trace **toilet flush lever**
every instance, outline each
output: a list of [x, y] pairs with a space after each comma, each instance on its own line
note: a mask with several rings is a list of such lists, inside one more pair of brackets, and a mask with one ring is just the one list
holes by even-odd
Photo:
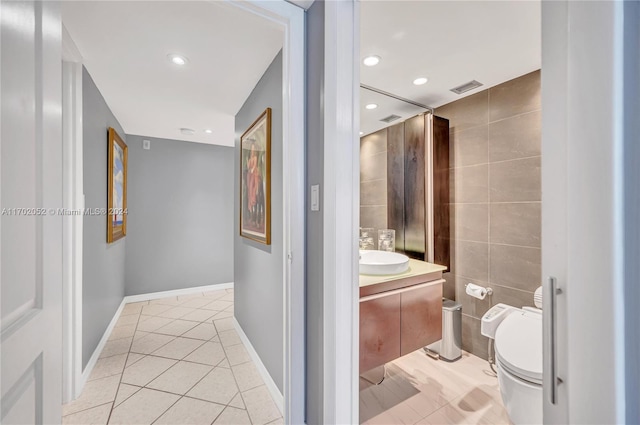
[[557, 295], [562, 294], [562, 289], [557, 288], [557, 281], [555, 277], [548, 277], [543, 300], [548, 300], [546, 305], [542, 309], [548, 308], [548, 320], [545, 321], [545, 333], [544, 331], [549, 358], [548, 367], [542, 368], [545, 375], [544, 383], [550, 383], [548, 394], [550, 403], [555, 405], [557, 401], [558, 385], [563, 381], [558, 377], [557, 368]]

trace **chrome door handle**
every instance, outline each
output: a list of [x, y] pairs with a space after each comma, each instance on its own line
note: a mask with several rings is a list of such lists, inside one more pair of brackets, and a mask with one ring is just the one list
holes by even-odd
[[557, 287], [557, 280], [553, 277], [548, 277], [544, 295], [543, 300], [548, 303], [543, 307], [549, 309], [549, 319], [546, 324], [547, 325], [544, 334], [547, 341], [546, 347], [549, 347], [550, 360], [548, 370], [544, 370], [545, 377], [544, 382], [548, 382], [551, 384], [549, 392], [549, 402], [555, 405], [557, 401], [558, 386], [562, 381], [557, 374], [557, 295], [562, 294], [562, 290]]

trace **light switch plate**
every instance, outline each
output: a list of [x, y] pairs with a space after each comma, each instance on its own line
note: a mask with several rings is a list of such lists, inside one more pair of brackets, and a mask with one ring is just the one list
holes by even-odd
[[148, 150], [150, 149], [150, 140], [143, 140], [143, 149]]
[[319, 211], [320, 207], [319, 202], [319, 185], [312, 185], [311, 188], [311, 211]]

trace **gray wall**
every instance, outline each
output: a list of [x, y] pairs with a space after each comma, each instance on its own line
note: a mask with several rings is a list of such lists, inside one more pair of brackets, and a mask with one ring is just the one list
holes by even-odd
[[[462, 339], [463, 349], [483, 358], [487, 358], [487, 339], [480, 334], [480, 318], [491, 306], [501, 302], [518, 307], [533, 306], [533, 293], [541, 283], [541, 173], [541, 116], [540, 71], [536, 71], [435, 109], [436, 115], [450, 119], [451, 211], [451, 238], [452, 248], [451, 273], [446, 274], [445, 296], [454, 297], [463, 304], [463, 324]], [[493, 288], [493, 295], [483, 300], [472, 299], [465, 292], [464, 285], [469, 282]]]
[[[324, 225], [322, 211], [312, 212], [307, 207], [306, 240], [306, 331], [307, 335], [306, 348], [307, 371], [306, 376], [306, 420], [309, 425], [323, 424], [323, 339], [323, 239]], [[323, 191], [324, 171], [324, 107], [323, 102], [325, 17], [323, 1], [316, 1], [307, 12], [306, 62], [307, 82], [306, 100], [307, 104], [307, 158], [306, 171], [307, 187], [314, 184], [320, 184]], [[324, 198], [320, 193], [320, 199]]]
[[[126, 295], [132, 295], [200, 286], [233, 281], [233, 252], [231, 248], [234, 234], [233, 209], [234, 152], [232, 147], [226, 147], [138, 136], [126, 135], [129, 149], [128, 192], [127, 254], [125, 263]], [[142, 150], [142, 139], [151, 140], [151, 150]]]
[[283, 234], [283, 199], [282, 186], [283, 182], [282, 141], [282, 51], [275, 58], [234, 119], [236, 132], [234, 164], [236, 164], [234, 176], [239, 176], [240, 137], [244, 132], [268, 106], [272, 109], [271, 158], [271, 245], [267, 246], [239, 236], [239, 190], [239, 179], [235, 177], [234, 226], [234, 280], [235, 316], [279, 389], [283, 392]]
[[[125, 251], [126, 237], [107, 245], [107, 216], [84, 216], [83, 243], [83, 317], [82, 360], [84, 369], [122, 300], [125, 293]], [[84, 169], [83, 173], [85, 201], [85, 208], [107, 208], [107, 185], [108, 141], [107, 132], [109, 127], [113, 127], [124, 140], [124, 131], [110, 110], [87, 71], [83, 68], [83, 151]]]

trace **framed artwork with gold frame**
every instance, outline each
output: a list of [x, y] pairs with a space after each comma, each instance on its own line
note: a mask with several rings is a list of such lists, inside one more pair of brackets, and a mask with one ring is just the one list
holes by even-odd
[[267, 108], [251, 125], [243, 134], [240, 141], [240, 204], [240, 235], [253, 240], [267, 245], [271, 245], [271, 108]]
[[107, 238], [107, 242], [111, 243], [123, 238], [126, 234], [127, 208], [127, 167], [128, 147], [122, 139], [117, 133], [114, 128], [108, 128], [108, 179]]

